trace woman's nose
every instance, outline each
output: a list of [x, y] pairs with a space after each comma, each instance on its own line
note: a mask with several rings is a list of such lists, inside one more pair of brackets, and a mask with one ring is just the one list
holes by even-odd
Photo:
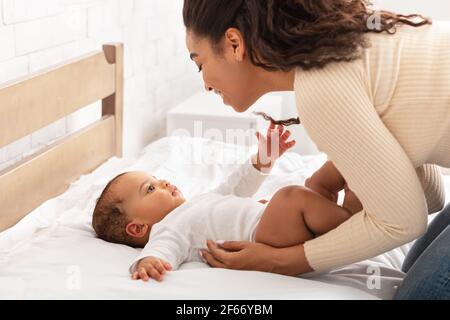
[[210, 92], [211, 90], [212, 92], [213, 88], [206, 85], [205, 86], [206, 91]]

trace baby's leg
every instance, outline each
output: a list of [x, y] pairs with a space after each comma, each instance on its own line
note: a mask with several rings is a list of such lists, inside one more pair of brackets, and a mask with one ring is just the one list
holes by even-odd
[[255, 241], [276, 247], [287, 247], [303, 243], [315, 237], [325, 233], [335, 228], [347, 219], [351, 217], [351, 213], [346, 209], [327, 199], [321, 195], [307, 188], [299, 186], [290, 186], [281, 189], [275, 194], [267, 206], [257, 227], [255, 237]]

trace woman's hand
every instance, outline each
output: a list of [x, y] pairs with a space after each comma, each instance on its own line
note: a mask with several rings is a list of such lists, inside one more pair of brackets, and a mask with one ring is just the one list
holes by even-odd
[[260, 171], [264, 170], [269, 171], [273, 166], [276, 160], [282, 156], [286, 151], [290, 149], [294, 146], [296, 142], [295, 140], [289, 141], [288, 140], [292, 133], [288, 130], [285, 130], [285, 127], [281, 125], [275, 126], [272, 122], [268, 129], [266, 137], [259, 132], [255, 133], [258, 140], [258, 152], [253, 161], [254, 166]]
[[286, 275], [296, 275], [313, 271], [307, 262], [304, 252], [303, 245], [299, 245], [285, 248], [276, 248], [259, 243], [240, 241], [228, 241], [221, 244], [216, 244], [208, 239], [207, 244], [208, 250], [205, 249], [201, 250], [201, 254], [208, 264], [213, 267], [230, 269], [259, 271], [276, 273]]

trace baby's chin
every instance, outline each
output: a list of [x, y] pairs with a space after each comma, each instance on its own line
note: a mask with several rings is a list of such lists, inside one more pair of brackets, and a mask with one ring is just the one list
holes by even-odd
[[183, 199], [184, 199], [184, 195], [183, 194], [179, 189], [175, 187], [176, 189], [173, 191], [172, 196], [176, 198]]
[[177, 204], [177, 206], [178, 206], [184, 203], [186, 200], [183, 195], [179, 190], [175, 196], [174, 194], [174, 198]]

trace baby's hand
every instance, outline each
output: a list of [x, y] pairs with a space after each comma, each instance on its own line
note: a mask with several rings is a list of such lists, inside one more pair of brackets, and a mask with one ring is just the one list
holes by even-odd
[[267, 134], [265, 137], [259, 132], [255, 133], [258, 139], [258, 144], [257, 165], [254, 165], [260, 168], [271, 168], [274, 164], [277, 159], [283, 155], [286, 151], [290, 149], [294, 146], [296, 142], [295, 140], [289, 141], [288, 140], [291, 134], [290, 130], [285, 130], [285, 127], [281, 125], [275, 126], [275, 124], [271, 123], [268, 129]]
[[163, 275], [166, 271], [170, 271], [172, 269], [170, 264], [161, 259], [154, 257], [147, 257], [141, 260], [140, 260], [137, 266], [136, 270], [132, 275], [132, 280], [137, 280], [142, 279], [143, 281], [147, 281], [152, 278], [158, 281], [162, 281]]

